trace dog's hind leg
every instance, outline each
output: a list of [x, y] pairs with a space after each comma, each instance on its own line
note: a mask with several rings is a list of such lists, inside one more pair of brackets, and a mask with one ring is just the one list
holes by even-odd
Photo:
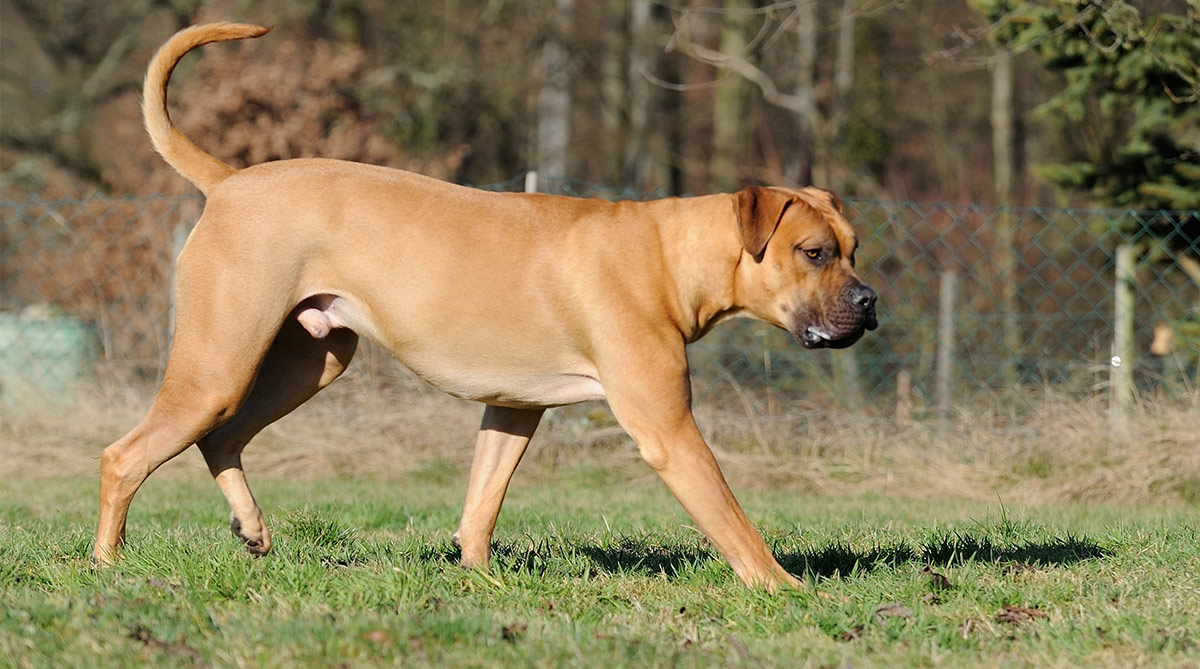
[[[259, 359], [265, 351], [251, 349], [244, 352], [245, 358], [228, 356], [221, 360], [181, 362], [185, 357], [191, 360], [193, 353], [183, 354], [182, 338], [177, 336], [164, 381], [148, 413], [134, 429], [104, 450], [100, 460], [99, 520], [92, 559], [99, 564], [111, 562], [117, 555], [119, 546], [124, 543], [126, 517], [133, 497], [147, 477], [161, 465], [177, 455], [236, 413], [251, 388]], [[260, 347], [265, 350], [271, 341], [268, 337]]]
[[137, 490], [153, 471], [235, 415], [251, 392], [258, 369], [293, 305], [288, 303], [296, 282], [272, 265], [250, 257], [235, 257], [236, 245], [222, 244], [220, 230], [207, 229], [201, 220], [180, 257], [177, 274], [176, 330], [163, 382], [147, 414], [134, 429], [104, 450], [100, 460], [99, 517], [93, 558], [98, 564], [114, 560], [124, 539], [127, 511]]
[[477, 441], [462, 518], [458, 529], [451, 540], [461, 548], [461, 563], [468, 567], [485, 567], [488, 563], [492, 533], [510, 480], [543, 414], [543, 409], [523, 410], [488, 405], [485, 410]]
[[358, 336], [348, 329], [334, 329], [322, 338], [311, 337], [300, 321], [289, 319], [284, 324], [262, 364], [249, 397], [234, 416], [197, 443], [215, 480], [229, 503], [231, 510], [231, 529], [244, 543], [249, 552], [256, 555], [265, 555], [271, 549], [271, 538], [261, 512], [248, 486], [241, 461], [242, 450], [252, 437], [268, 425], [289, 413], [339, 376], [349, 363], [356, 349]]

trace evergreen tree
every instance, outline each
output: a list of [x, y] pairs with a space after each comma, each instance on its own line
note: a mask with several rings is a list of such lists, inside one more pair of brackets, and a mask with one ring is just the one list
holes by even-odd
[[1060, 120], [1079, 148], [1073, 161], [1037, 167], [1035, 173], [1059, 186], [1084, 191], [1101, 204], [1143, 210], [1200, 210], [1200, 1], [1151, 3], [1158, 11], [1142, 11], [1122, 0], [979, 0], [976, 7], [997, 25], [992, 37], [1015, 52], [1033, 51], [1048, 69], [1062, 73], [1066, 85], [1037, 111]]

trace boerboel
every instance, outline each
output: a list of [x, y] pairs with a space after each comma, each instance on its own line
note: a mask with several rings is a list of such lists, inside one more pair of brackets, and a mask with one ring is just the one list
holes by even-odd
[[854, 273], [855, 236], [833, 194], [819, 189], [747, 188], [736, 193], [641, 202], [613, 202], [542, 195], [484, 192], [389, 168], [328, 159], [283, 160], [237, 170], [196, 147], [171, 124], [166, 107], [166, 86], [172, 70], [183, 54], [202, 44], [260, 36], [266, 27], [221, 23], [190, 27], [173, 36], [153, 58], [144, 87], [144, 121], [156, 151], [208, 196], [205, 209], [178, 258], [176, 327], [162, 387], [141, 423], [102, 453], [99, 523], [93, 556], [101, 564], [118, 556], [131, 498], [153, 470], [196, 443], [232, 509], [232, 528], [252, 554], [268, 553], [271, 536], [242, 471], [241, 450], [257, 432], [303, 403], [344, 372], [362, 336], [380, 344], [423, 379], [453, 396], [486, 404], [456, 541], [466, 566], [487, 566], [494, 524], [511, 477], [545, 408], [604, 398], [648, 465], [655, 470], [743, 582], [771, 587], [798, 582], [778, 564], [735, 500], [693, 418], [686, 347], [727, 317], [751, 316], [788, 330], [805, 348], [847, 347], [876, 326], [875, 293]]

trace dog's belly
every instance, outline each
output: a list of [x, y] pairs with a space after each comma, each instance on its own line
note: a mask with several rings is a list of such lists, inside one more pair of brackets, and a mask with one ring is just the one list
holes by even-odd
[[558, 406], [605, 398], [604, 390], [598, 380], [588, 375], [565, 372], [540, 374], [524, 372], [505, 373], [496, 371], [460, 369], [457, 365], [439, 366], [437, 370], [423, 369], [421, 365], [412, 364], [402, 359], [419, 376], [441, 390], [456, 397], [510, 408], [541, 408]]
[[570, 354], [567, 347], [556, 346], [543, 339], [539, 345], [517, 345], [517, 332], [498, 336], [477, 330], [474, 337], [455, 336], [444, 333], [440, 336], [419, 329], [383, 327], [353, 300], [327, 293], [317, 293], [301, 302], [292, 314], [313, 337], [324, 338], [332, 329], [347, 328], [380, 344], [421, 378], [435, 387], [455, 397], [513, 408], [552, 407], [606, 398], [594, 368], [579, 356]]

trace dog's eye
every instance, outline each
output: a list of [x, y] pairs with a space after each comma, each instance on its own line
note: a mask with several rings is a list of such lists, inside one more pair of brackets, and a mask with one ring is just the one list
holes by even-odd
[[814, 261], [819, 261], [822, 257], [822, 253], [821, 249], [803, 249], [802, 251], [807, 258]]

